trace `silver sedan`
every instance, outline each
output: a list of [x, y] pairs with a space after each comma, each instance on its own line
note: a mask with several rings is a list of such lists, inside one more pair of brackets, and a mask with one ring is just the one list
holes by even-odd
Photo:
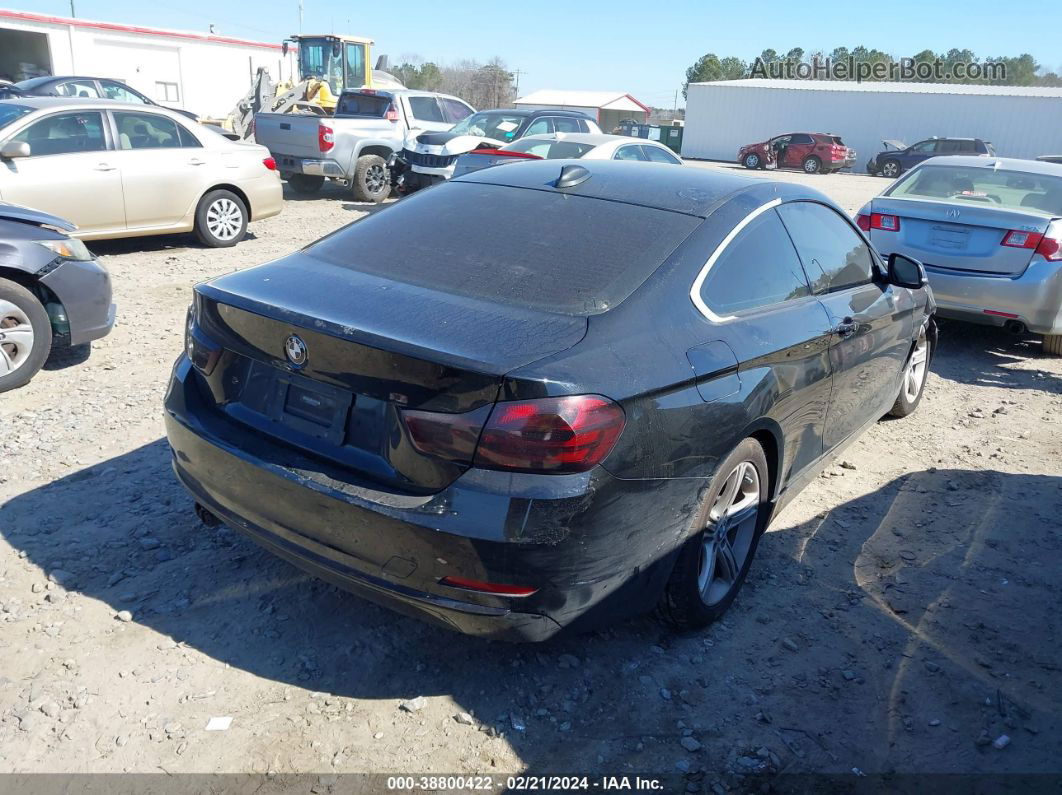
[[670, 148], [652, 140], [615, 135], [587, 133], [557, 133], [527, 136], [498, 149], [478, 150], [463, 155], [456, 161], [454, 177], [487, 167], [520, 161], [522, 159], [570, 159], [638, 161], [682, 165], [682, 161]]
[[248, 222], [278, 214], [282, 206], [282, 184], [273, 159], [264, 147], [230, 140], [169, 110], [104, 100], [31, 97], [0, 101], [0, 199], [67, 218], [79, 227], [73, 234], [85, 240], [194, 231], [205, 246], [230, 247], [243, 239]]
[[923, 261], [941, 316], [1004, 327], [1017, 332], [1027, 330], [1044, 335], [1044, 352], [1062, 355], [1062, 165], [1028, 160], [966, 156], [935, 157], [915, 167], [860, 210], [857, 220], [882, 255], [898, 252]]

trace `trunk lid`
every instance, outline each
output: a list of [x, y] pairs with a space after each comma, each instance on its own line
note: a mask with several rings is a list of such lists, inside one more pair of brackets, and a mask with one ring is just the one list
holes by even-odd
[[871, 203], [872, 212], [898, 216], [900, 220], [899, 232], [871, 229], [871, 240], [883, 256], [893, 252], [901, 252], [917, 258], [930, 268], [977, 272], [998, 275], [1019, 275], [1026, 269], [1034, 253], [1033, 249], [1003, 246], [1002, 241], [1010, 230], [1040, 233], [1045, 232], [1051, 219], [1042, 214], [1002, 208], [970, 201], [948, 202], [907, 198], [877, 197]]
[[[474, 414], [480, 426], [485, 422], [506, 372], [576, 344], [585, 335], [587, 319], [491, 303], [402, 283], [333, 265], [300, 252], [266, 265], [225, 276], [196, 288], [198, 322], [207, 338], [224, 351], [215, 370], [205, 379], [217, 410], [281, 444], [329, 461], [368, 481], [411, 493], [432, 493], [446, 487], [469, 465], [423, 456], [411, 444], [401, 414], [402, 409]], [[285, 350], [292, 335], [300, 339], [306, 359], [300, 366], [294, 365]]]
[[322, 158], [319, 137], [319, 129], [322, 117], [314, 115], [293, 113], [260, 113], [255, 116], [255, 141], [269, 149], [270, 153], [309, 158]]

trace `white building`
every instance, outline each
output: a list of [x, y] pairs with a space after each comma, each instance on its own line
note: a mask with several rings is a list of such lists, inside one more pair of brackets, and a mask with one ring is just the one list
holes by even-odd
[[296, 67], [294, 49], [285, 56], [280, 43], [265, 43], [212, 34], [150, 28], [0, 9], [0, 77], [16, 81], [40, 75], [72, 75], [119, 79], [163, 105], [185, 108], [205, 117], [224, 117], [247, 92], [258, 67], [266, 67], [275, 81], [290, 79]]
[[596, 120], [603, 131], [608, 134], [623, 120], [630, 119], [642, 124], [646, 123], [650, 114], [650, 109], [629, 94], [620, 92], [597, 91], [557, 90], [538, 90], [513, 102], [518, 108], [531, 109], [563, 109], [583, 112]]
[[859, 154], [854, 170], [862, 172], [868, 159], [883, 149], [882, 139], [901, 140], [909, 145], [931, 137], [973, 137], [992, 142], [998, 155], [1025, 158], [1062, 152], [1062, 88], [920, 83], [854, 82], [750, 79], [689, 84], [685, 128], [682, 155], [686, 157], [735, 161], [739, 146], [789, 132], [823, 132], [837, 134]]

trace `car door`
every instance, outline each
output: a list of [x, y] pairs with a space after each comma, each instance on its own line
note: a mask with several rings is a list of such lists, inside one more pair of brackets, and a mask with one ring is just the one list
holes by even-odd
[[125, 229], [125, 211], [121, 180], [103, 112], [78, 110], [53, 113], [29, 121], [3, 140], [29, 143], [31, 156], [0, 161], [0, 198], [57, 215], [78, 225], [78, 234], [119, 231]]
[[553, 121], [551, 117], [541, 117], [533, 119], [519, 135], [519, 138], [536, 135], [552, 134], [554, 131]]
[[716, 340], [687, 352], [698, 379], [707, 377], [725, 362], [724, 350], [715, 341], [723, 343], [733, 351], [744, 402], [754, 404], [756, 414], [768, 413], [781, 429], [784, 441], [781, 480], [783, 484], [815, 462], [822, 454], [822, 438], [831, 392], [829, 353], [831, 323], [823, 306], [814, 296], [801, 262], [772, 201], [746, 216], [737, 226], [738, 232], [711, 255], [690, 292], [695, 304], [711, 325]]
[[187, 215], [222, 167], [218, 155], [212, 150], [205, 148], [194, 135], [169, 116], [147, 110], [111, 111], [117, 143], [115, 161], [120, 170], [126, 208], [127, 225], [130, 230], [174, 226]]
[[881, 417], [895, 401], [902, 368], [914, 337], [915, 304], [909, 291], [895, 288], [884, 279], [876, 262], [878, 256], [848, 219], [831, 207], [812, 201], [796, 201], [780, 205], [778, 211], [795, 245], [814, 292], [828, 313], [831, 326], [830, 359], [833, 376], [832, 392], [823, 436], [824, 450], [830, 450], [866, 424]]
[[906, 170], [911, 168], [921, 162], [937, 154], [938, 140], [927, 140], [913, 145], [898, 156], [902, 166]]
[[439, 97], [438, 101], [442, 110], [443, 115], [447, 123], [455, 124], [463, 120], [475, 112], [473, 108], [462, 101], [458, 99], [450, 97]]
[[786, 167], [801, 168], [805, 158], [812, 153], [815, 147], [815, 142], [811, 135], [798, 133], [791, 135], [786, 149], [784, 161], [781, 165]]

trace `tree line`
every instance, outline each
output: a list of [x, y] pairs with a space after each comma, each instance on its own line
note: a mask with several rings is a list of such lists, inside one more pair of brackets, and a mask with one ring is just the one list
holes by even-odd
[[408, 60], [390, 70], [407, 88], [451, 94], [464, 100], [475, 108], [511, 108], [516, 97], [514, 75], [500, 58], [496, 57], [485, 63], [472, 60], [465, 60], [443, 66], [432, 62], [420, 62], [414, 59]]
[[[921, 75], [909, 78], [917, 82], [990, 83], [1001, 85], [1034, 86], [1062, 86], [1062, 78], [1055, 71], [1045, 71], [1029, 53], [1014, 57], [980, 57], [968, 49], [952, 49], [942, 54], [928, 49], [906, 58], [895, 57], [880, 50], [859, 46], [854, 48], [838, 47], [827, 53], [822, 51], [807, 52], [799, 47], [782, 54], [772, 49], [765, 49], [758, 58], [748, 62], [732, 56], [719, 58], [715, 53], [706, 53], [687, 69], [683, 92], [686, 97], [689, 83], [725, 80], [748, 79], [770, 75], [809, 75], [806, 79], [828, 79], [825, 64], [853, 64], [864, 80], [872, 81], [888, 80], [889, 67], [906, 61], [914, 65], [938, 65], [938, 69], [915, 69]], [[971, 73], [991, 75], [991, 79], [975, 79]], [[965, 68], [971, 64], [982, 68], [978, 69]]]

